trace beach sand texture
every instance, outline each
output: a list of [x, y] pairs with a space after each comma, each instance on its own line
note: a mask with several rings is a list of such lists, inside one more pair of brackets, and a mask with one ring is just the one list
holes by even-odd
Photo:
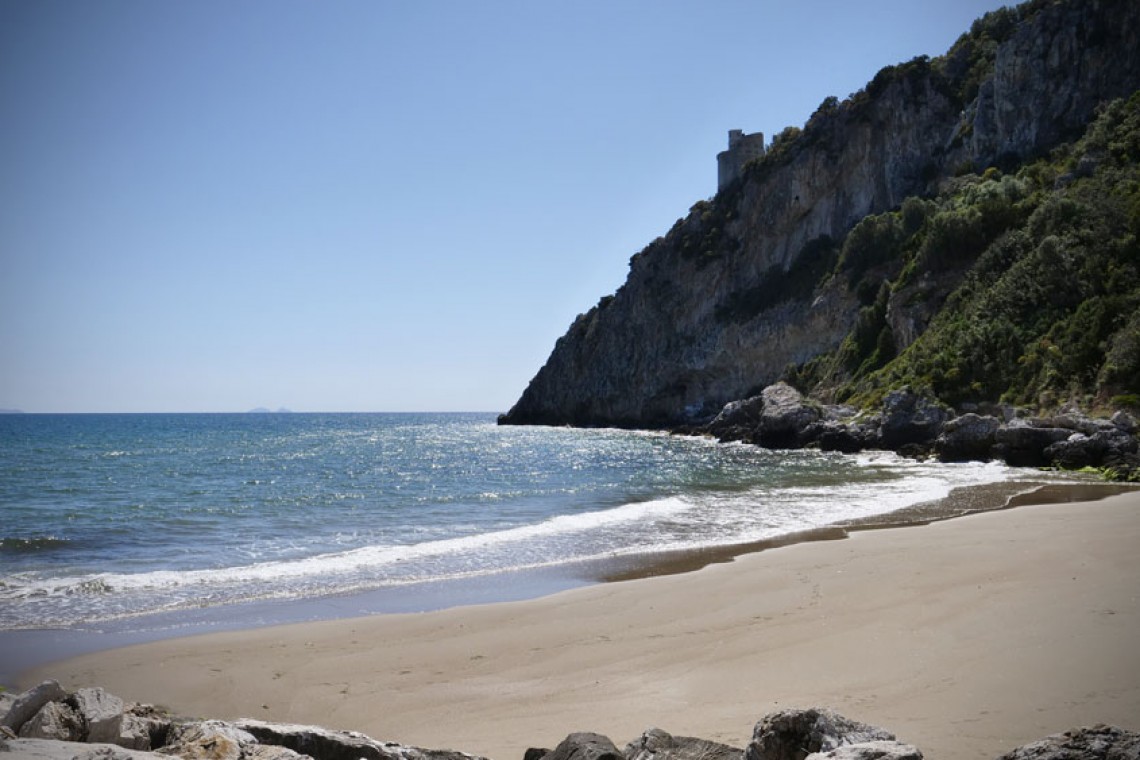
[[849, 717], [885, 727], [934, 758], [992, 758], [1020, 744], [1069, 728], [1103, 722], [1140, 730], [1140, 490], [1095, 502], [1021, 507], [921, 526], [854, 533], [846, 540], [805, 543], [744, 556], [691, 573], [592, 586], [530, 601], [250, 630], [163, 641], [80, 657], [24, 675], [22, 687], [52, 676], [68, 687], [99, 685], [124, 698], [157, 703], [183, 715], [226, 718], [249, 717], [363, 731], [377, 739], [484, 754], [496, 760], [520, 760], [527, 746], [552, 747], [571, 731], [590, 730], [608, 735], [620, 746], [650, 727], [744, 746], [758, 718], [784, 707], [829, 706]]

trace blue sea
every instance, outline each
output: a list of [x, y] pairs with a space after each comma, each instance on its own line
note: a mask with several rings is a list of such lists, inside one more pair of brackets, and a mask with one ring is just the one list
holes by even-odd
[[811, 451], [774, 452], [752, 446], [648, 432], [537, 427], [498, 427], [492, 414], [97, 414], [88, 415], [0, 415], [0, 631], [96, 628], [164, 613], [211, 610], [216, 618], [250, 603], [352, 598], [355, 594], [397, 593], [414, 600], [421, 589], [476, 579], [507, 597], [528, 571], [583, 581], [600, 561], [645, 559], [671, 552], [744, 544], [929, 503], [959, 487], [1015, 480], [1016, 472], [997, 464], [952, 465], [916, 462], [883, 452], [852, 456]]

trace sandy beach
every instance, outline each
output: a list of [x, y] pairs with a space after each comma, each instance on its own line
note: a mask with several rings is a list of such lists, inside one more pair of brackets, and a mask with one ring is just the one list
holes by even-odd
[[1079, 725], [1103, 722], [1140, 730], [1140, 490], [1095, 502], [1028, 506], [913, 527], [856, 532], [844, 540], [809, 542], [748, 555], [694, 572], [591, 586], [533, 600], [406, 615], [388, 615], [241, 631], [162, 641], [79, 657], [23, 674], [21, 687], [52, 676], [70, 687], [98, 684], [125, 698], [160, 704], [182, 715], [224, 718], [251, 717], [363, 731], [377, 739], [478, 753], [499, 760], [519, 760], [528, 746], [553, 746], [572, 730], [597, 730], [622, 745], [650, 726], [744, 746], [756, 721], [767, 712], [785, 707], [822, 705], [891, 730], [933, 758], [992, 758], [1019, 744]]

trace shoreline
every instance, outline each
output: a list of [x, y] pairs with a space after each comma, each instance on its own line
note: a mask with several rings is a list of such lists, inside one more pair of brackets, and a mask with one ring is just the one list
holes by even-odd
[[573, 562], [548, 567], [513, 570], [473, 578], [432, 581], [346, 593], [295, 599], [265, 599], [211, 607], [146, 614], [75, 626], [0, 631], [0, 685], [23, 683], [26, 672], [74, 657], [157, 641], [279, 626], [392, 614], [432, 612], [458, 607], [538, 599], [575, 588], [697, 571], [712, 564], [730, 563], [745, 555], [808, 542], [842, 540], [855, 531], [887, 529], [920, 525], [976, 513], [1051, 501], [1090, 501], [1130, 489], [1125, 485], [1096, 481], [1059, 483], [1030, 478], [954, 488], [947, 496], [883, 514], [800, 531], [758, 541], [660, 552], [649, 552]]
[[[22, 686], [49, 676], [71, 685], [99, 685], [124, 698], [158, 703], [181, 714], [257, 718], [362, 731], [378, 739], [479, 753], [498, 760], [517, 759], [528, 746], [552, 746], [571, 731], [592, 730], [626, 742], [650, 726], [742, 746], [759, 716], [781, 707], [821, 705], [886, 728], [934, 756], [991, 758], [1021, 743], [1082, 724], [1106, 722], [1133, 728], [1140, 711], [1140, 655], [1133, 644], [1140, 633], [1140, 560], [1133, 549], [1140, 538], [1140, 489], [1098, 501], [1022, 506], [932, 523], [913, 530], [853, 530], [845, 541], [815, 541], [747, 555], [693, 572], [587, 586], [531, 600], [244, 630], [153, 642], [58, 662], [21, 675]], [[1063, 487], [1050, 498], [1066, 499]]]
[[267, 599], [210, 607], [147, 614], [78, 626], [0, 631], [0, 685], [22, 683], [26, 672], [79, 656], [163, 640], [377, 615], [434, 612], [458, 607], [532, 600], [581, 587], [693, 572], [714, 564], [730, 563], [743, 556], [808, 542], [843, 540], [853, 532], [919, 526], [972, 514], [1043, 503], [1093, 501], [1135, 488], [1127, 485], [1098, 481], [1058, 483], [1028, 479], [957, 488], [945, 497], [879, 515], [791, 533], [759, 541], [672, 551], [642, 553], [568, 563], [549, 567], [514, 570], [479, 577], [433, 581], [347, 593], [296, 599]]

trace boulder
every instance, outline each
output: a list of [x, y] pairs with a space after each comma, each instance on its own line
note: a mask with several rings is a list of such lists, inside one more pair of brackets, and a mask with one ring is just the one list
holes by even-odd
[[1115, 427], [1108, 430], [1101, 430], [1090, 435], [1075, 433], [1065, 439], [1051, 444], [1045, 448], [1044, 455], [1055, 464], [1063, 468], [1076, 469], [1084, 467], [1100, 467], [1108, 458], [1117, 458], [1122, 455], [1136, 453], [1138, 447], [1137, 440], [1132, 436]]
[[940, 434], [943, 423], [951, 416], [948, 409], [915, 393], [908, 388], [889, 392], [884, 399], [880, 425], [880, 434], [882, 445], [893, 450], [906, 444], [920, 444], [933, 442]]
[[570, 734], [552, 751], [545, 756], [545, 760], [624, 760], [623, 756], [609, 738], [595, 733], [581, 732]]
[[0, 720], [0, 724], [9, 728], [14, 732], [18, 733], [25, 722], [35, 716], [46, 703], [64, 700], [67, 695], [57, 681], [48, 680], [18, 695], [8, 710], [5, 716]]
[[724, 406], [720, 413], [705, 427], [705, 431], [723, 441], [749, 440], [759, 425], [764, 403], [763, 396], [754, 396], [749, 398], [730, 402]]
[[83, 688], [77, 691], [68, 700], [82, 719], [86, 727], [84, 740], [93, 743], [116, 743], [121, 733], [124, 704], [122, 700], [100, 688]]
[[745, 760], [802, 760], [812, 753], [829, 752], [842, 746], [877, 741], [895, 741], [896, 737], [886, 730], [846, 718], [831, 710], [822, 708], [792, 709], [770, 713], [755, 725], [752, 739], [745, 751]]
[[122, 747], [140, 750], [147, 750], [162, 746], [167, 743], [167, 738], [172, 726], [170, 719], [150, 705], [142, 705], [134, 704], [123, 714], [119, 736], [114, 743]]
[[19, 731], [20, 738], [49, 739], [64, 741], [81, 741], [84, 736], [84, 725], [81, 717], [74, 708], [64, 702], [48, 702], [32, 718], [24, 722]]
[[994, 455], [1002, 459], [1009, 465], [1016, 466], [1042, 467], [1050, 464], [1051, 460], [1045, 453], [1045, 449], [1054, 443], [1067, 439], [1072, 433], [1070, 429], [1053, 427], [1039, 427], [1022, 420], [1016, 420], [996, 430], [995, 437]]
[[873, 447], [877, 440], [877, 433], [862, 424], [828, 419], [809, 426], [803, 433], [804, 440], [815, 444], [823, 451], [837, 451], [843, 453], [854, 453]]
[[6, 691], [0, 691], [0, 719], [7, 714], [8, 711], [16, 701], [16, 696]]
[[158, 750], [158, 754], [193, 760], [242, 760], [244, 750], [254, 747], [258, 742], [253, 735], [234, 726], [218, 720], [207, 720], [172, 726], [168, 744]]
[[274, 723], [247, 719], [234, 722], [232, 727], [250, 735], [263, 745], [273, 745], [283, 747], [298, 753], [326, 760], [359, 760], [363, 758], [370, 760], [485, 760], [477, 756], [448, 750], [430, 750], [398, 744], [393, 742], [380, 742], [362, 733], [350, 731], [336, 731], [313, 726]]
[[150, 752], [131, 750], [115, 746], [101, 744], [93, 745], [42, 739], [17, 739], [9, 742], [6, 752], [0, 756], [20, 760], [170, 760], [170, 757]]
[[675, 737], [660, 729], [652, 728], [644, 732], [639, 738], [627, 745], [623, 753], [626, 760], [743, 760], [743, 749], [693, 737]]
[[1130, 435], [1135, 435], [1140, 432], [1140, 425], [1132, 415], [1120, 409], [1110, 418], [1110, 422], [1117, 428]]
[[946, 421], [942, 427], [942, 431], [935, 441], [935, 450], [940, 460], [945, 462], [978, 461], [986, 461], [992, 457], [992, 451], [996, 441], [995, 435], [1001, 423], [994, 417], [968, 413]]
[[1083, 727], [1027, 744], [1001, 756], [998, 760], [1140, 760], [1140, 733], [1111, 726], [1099, 725], [1092, 727]]
[[1091, 418], [1078, 410], [1072, 410], [1058, 414], [1053, 417], [1038, 422], [1039, 426], [1064, 428], [1087, 435], [1091, 435], [1104, 430], [1111, 429], [1115, 427], [1109, 420]]
[[820, 420], [822, 414], [819, 408], [806, 402], [803, 397], [796, 389], [784, 382], [779, 382], [765, 388], [762, 392], [763, 406], [760, 414], [757, 442], [768, 448], [794, 448], [803, 445], [805, 428]]
[[862, 743], [842, 746], [836, 749], [823, 753], [814, 753], [808, 756], [807, 760], [923, 760], [923, 753], [914, 746], [895, 741], [873, 741]]

